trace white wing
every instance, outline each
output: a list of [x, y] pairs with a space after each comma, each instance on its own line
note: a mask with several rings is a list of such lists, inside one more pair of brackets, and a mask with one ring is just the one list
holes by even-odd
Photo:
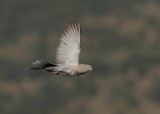
[[58, 48], [57, 47], [56, 60], [57, 64], [63, 64], [69, 66], [77, 66], [79, 64], [79, 60], [80, 46], [80, 24], [70, 24], [62, 35], [61, 34], [60, 40], [60, 44]]

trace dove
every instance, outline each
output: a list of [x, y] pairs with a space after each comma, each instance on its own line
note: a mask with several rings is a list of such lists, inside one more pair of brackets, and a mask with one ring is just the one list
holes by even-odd
[[79, 55], [81, 50], [80, 47], [80, 24], [76, 24], [78, 23], [74, 24], [68, 24], [67, 28], [66, 29], [62, 35], [61, 33], [58, 49], [57, 47], [56, 55], [55, 60], [56, 58], [56, 64], [53, 64], [48, 62], [44, 60], [37, 60], [34, 62], [32, 64], [30, 69], [33, 70], [42, 70], [50, 72], [54, 72], [53, 73], [58, 75], [59, 74], [63, 74], [72, 76], [76, 76], [87, 73], [88, 71], [92, 71], [92, 66], [87, 64], [80, 64], [79, 61]]

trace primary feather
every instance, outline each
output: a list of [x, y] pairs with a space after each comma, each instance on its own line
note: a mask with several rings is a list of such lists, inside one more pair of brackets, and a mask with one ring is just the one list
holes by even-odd
[[69, 67], [70, 66], [77, 66], [79, 64], [79, 60], [80, 46], [80, 24], [71, 24], [70, 26], [69, 24], [65, 32], [61, 35], [60, 39], [60, 43], [58, 49], [57, 47], [56, 60], [57, 64], [61, 64], [65, 65]]

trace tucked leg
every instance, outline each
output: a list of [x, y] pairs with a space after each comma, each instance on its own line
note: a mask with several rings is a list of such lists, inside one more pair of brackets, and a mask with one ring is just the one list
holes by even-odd
[[79, 74], [78, 70], [77, 72], [76, 70], [74, 75], [77, 76]]

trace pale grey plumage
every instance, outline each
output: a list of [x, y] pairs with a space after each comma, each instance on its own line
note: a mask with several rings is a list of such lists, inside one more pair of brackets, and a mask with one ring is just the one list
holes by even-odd
[[[78, 75], [83, 74], [89, 71], [90, 69], [92, 72], [92, 68], [91, 65], [83, 64], [79, 64], [80, 45], [80, 24], [70, 24], [65, 31], [61, 36], [60, 39], [60, 43], [57, 49], [56, 56], [56, 65], [53, 65], [47, 62], [41, 61], [42, 60], [34, 62], [33, 63], [31, 69], [36, 70], [42, 70], [42, 69], [47, 71], [51, 71], [55, 73], [56, 74], [61, 74], [74, 75]], [[39, 67], [41, 66], [42, 68]]]

